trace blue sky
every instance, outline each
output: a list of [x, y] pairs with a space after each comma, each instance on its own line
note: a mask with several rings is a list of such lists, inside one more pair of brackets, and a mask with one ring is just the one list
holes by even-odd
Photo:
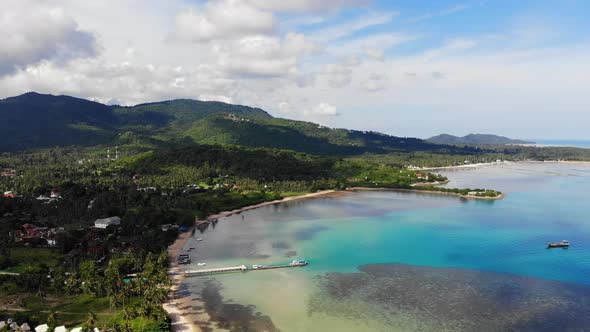
[[0, 81], [0, 98], [32, 90], [49, 93], [74, 95], [103, 102], [129, 105], [149, 101], [177, 98], [215, 100], [261, 107], [276, 116], [318, 122], [330, 126], [379, 131], [394, 135], [426, 137], [444, 132], [461, 135], [474, 132], [493, 133], [524, 138], [567, 138], [590, 139], [586, 125], [590, 119], [590, 62], [590, 1], [483, 1], [257, 0], [87, 0], [82, 2], [75, 0], [4, 0], [0, 27], [9, 37], [0, 41]]

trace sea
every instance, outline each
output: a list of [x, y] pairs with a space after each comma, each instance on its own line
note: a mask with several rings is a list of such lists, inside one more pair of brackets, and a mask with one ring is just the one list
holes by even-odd
[[531, 139], [530, 141], [534, 142], [540, 146], [546, 146], [567, 147], [590, 148], [590, 140], [576, 140], [542, 139]]
[[[451, 180], [449, 187], [488, 188], [503, 191], [507, 197], [498, 201], [478, 201], [432, 194], [389, 192], [360, 192], [289, 202], [261, 208], [222, 218], [201, 233], [197, 232], [186, 245], [193, 263], [185, 269], [199, 269], [198, 262], [207, 263], [206, 268], [259, 264], [270, 265], [287, 263], [294, 259], [306, 259], [309, 266], [186, 278], [182, 286], [184, 308], [191, 312], [191, 319], [204, 331], [580, 331], [590, 330], [590, 209], [588, 203], [590, 184], [590, 165], [546, 163], [504, 163], [498, 165], [442, 172]], [[570, 240], [569, 249], [547, 249], [547, 242]]]

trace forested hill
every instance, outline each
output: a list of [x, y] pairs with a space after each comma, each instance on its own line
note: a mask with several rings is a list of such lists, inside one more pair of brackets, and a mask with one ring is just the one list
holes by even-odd
[[521, 140], [513, 139], [507, 137], [495, 135], [487, 134], [471, 134], [461, 137], [451, 135], [447, 134], [441, 134], [427, 139], [427, 141], [438, 144], [455, 145], [496, 145], [519, 144], [529, 144], [535, 142], [529, 142]]
[[131, 107], [111, 106], [67, 96], [44, 95], [32, 92], [0, 101], [0, 129], [4, 136], [0, 143], [0, 151], [12, 151], [59, 146], [89, 146], [103, 144], [128, 144], [133, 141], [148, 142], [152, 145], [183, 146], [197, 144], [225, 144], [286, 149], [315, 154], [350, 155], [374, 153], [428, 151], [446, 153], [471, 153], [470, 149], [436, 145], [416, 138], [403, 138], [372, 132], [327, 128], [314, 123], [275, 118], [260, 109], [230, 104], [183, 99], [143, 104]]

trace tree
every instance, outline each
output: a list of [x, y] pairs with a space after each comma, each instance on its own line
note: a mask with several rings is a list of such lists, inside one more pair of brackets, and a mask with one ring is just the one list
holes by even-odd
[[56, 312], [53, 310], [51, 310], [47, 318], [48, 332], [51, 332], [55, 330], [55, 329], [58, 325], [56, 316]]

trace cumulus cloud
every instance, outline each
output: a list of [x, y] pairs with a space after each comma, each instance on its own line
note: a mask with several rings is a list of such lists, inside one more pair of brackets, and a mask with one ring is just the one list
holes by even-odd
[[180, 40], [194, 42], [204, 42], [217, 39], [228, 39], [253, 34], [268, 34], [274, 30], [276, 22], [273, 13], [269, 11], [263, 10], [239, 0], [225, 0], [217, 2], [211, 1], [207, 2], [202, 8], [196, 10], [192, 9], [179, 13], [175, 19], [175, 37]]
[[219, 66], [231, 74], [242, 76], [265, 77], [276, 77], [288, 75], [296, 75], [298, 72], [298, 62], [301, 57], [313, 51], [316, 46], [312, 43], [308, 42], [302, 34], [290, 33], [282, 40], [277, 37], [258, 35], [245, 37], [230, 43], [216, 45], [215, 50], [217, 57]]
[[307, 116], [336, 116], [338, 115], [337, 108], [334, 106], [325, 102], [322, 102], [317, 105], [308, 109], [304, 110], [304, 115]]
[[79, 29], [78, 23], [61, 8], [50, 6], [42, 2], [26, 0], [7, 0], [2, 5], [2, 12], [0, 16], [0, 31], [2, 31], [2, 38], [0, 38], [0, 75], [13, 73], [19, 68], [38, 63], [44, 60], [54, 61], [63, 63], [77, 58], [94, 57], [98, 51], [96, 40], [92, 33]]

